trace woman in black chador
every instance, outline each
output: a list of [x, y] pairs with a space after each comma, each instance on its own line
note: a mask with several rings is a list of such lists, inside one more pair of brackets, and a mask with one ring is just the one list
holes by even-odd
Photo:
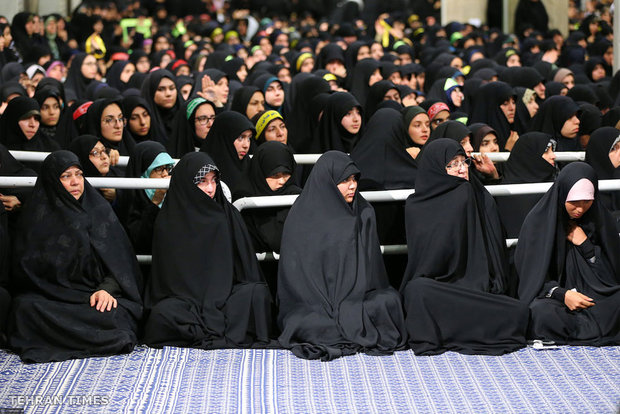
[[284, 227], [278, 279], [279, 323], [282, 333], [279, 338], [280, 344], [301, 358], [329, 360], [358, 352], [373, 354], [388, 354], [403, 347], [406, 339], [400, 298], [396, 290], [389, 286], [377, 237], [374, 211], [368, 202], [356, 191], [360, 172], [348, 155], [338, 151], [328, 151], [317, 161], [302, 193], [291, 208]]
[[[248, 197], [252, 197], [299, 194], [301, 190], [295, 183], [294, 173], [296, 168], [296, 164], [292, 150], [286, 145], [280, 142], [271, 141], [263, 144], [258, 148], [240, 185], [233, 195], [233, 200]], [[242, 215], [247, 225], [256, 252], [279, 252], [283, 227], [289, 208], [285, 207], [249, 209], [243, 211]]]
[[[586, 148], [586, 162], [592, 166], [597, 173], [599, 179], [603, 180], [612, 179], [620, 179], [620, 131], [613, 127], [602, 127], [593, 132]], [[620, 233], [620, 190], [604, 192], [600, 194], [601, 200], [612, 213], [616, 221], [616, 224]]]
[[598, 180], [594, 169], [585, 163], [577, 162], [568, 165], [562, 170], [554, 184], [528, 215], [521, 230], [515, 256], [515, 264], [519, 277], [518, 293], [520, 300], [529, 304], [531, 312], [530, 335], [534, 338], [554, 341], [561, 344], [605, 346], [620, 344], [620, 239], [611, 214], [601, 201], [598, 189]]
[[224, 197], [219, 180], [219, 171], [212, 159], [205, 152], [186, 153], [175, 168], [165, 202], [155, 222], [153, 241], [153, 259], [150, 282], [147, 286], [145, 301], [150, 314], [146, 324], [144, 341], [151, 346], [186, 346], [206, 349], [269, 346], [271, 299], [268, 288], [260, 272], [250, 237], [240, 214]]
[[130, 352], [136, 343], [137, 322], [142, 315], [142, 303], [139, 294], [140, 275], [135, 255], [127, 237], [108, 202], [83, 178], [81, 167], [77, 156], [68, 151], [57, 151], [48, 156], [42, 164], [40, 174], [30, 200], [21, 216], [14, 245], [13, 284], [16, 288], [9, 329], [9, 343], [24, 362], [45, 362]]
[[463, 148], [452, 139], [439, 139], [425, 145], [416, 180], [416, 192], [406, 200], [405, 213], [408, 250], [408, 264], [401, 287], [405, 307], [409, 344], [417, 355], [430, 355], [450, 351], [472, 354], [498, 355], [524, 347], [528, 316], [528, 308], [517, 300], [504, 295], [508, 290], [510, 285], [504, 238], [494, 201], [488, 192], [469, 172], [467, 159]]

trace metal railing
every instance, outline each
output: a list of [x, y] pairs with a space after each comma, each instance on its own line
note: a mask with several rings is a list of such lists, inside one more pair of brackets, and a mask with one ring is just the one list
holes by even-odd
[[[18, 161], [41, 162], [49, 155], [49, 152], [24, 151], [10, 150], [10, 152]], [[585, 158], [585, 152], [556, 152], [556, 161], [561, 162], [583, 161]], [[297, 164], [314, 164], [322, 154], [295, 154], [294, 156]], [[486, 153], [490, 160], [496, 162], [504, 162], [508, 160], [510, 152], [500, 152], [498, 153]], [[120, 156], [117, 166], [124, 167], [127, 165], [129, 157], [127, 156]], [[476, 155], [480, 153], [472, 153]], [[178, 162], [177, 158], [174, 162]]]

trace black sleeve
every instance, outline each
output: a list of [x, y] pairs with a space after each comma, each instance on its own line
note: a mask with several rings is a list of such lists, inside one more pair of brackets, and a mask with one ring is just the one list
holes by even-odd
[[593, 257], [595, 260], [596, 254], [595, 245], [591, 242], [589, 238], [588, 237], [581, 245], [577, 246], [576, 246], [578, 251], [582, 256], [583, 257], [590, 262], [594, 263]]
[[96, 291], [100, 290], [104, 290], [112, 296], [115, 297], [119, 296], [121, 294], [121, 290], [119, 285], [113, 277], [107, 275], [99, 285], [96, 290]]
[[160, 209], [157, 205], [149, 201], [145, 203], [141, 208], [131, 208], [127, 221], [127, 232], [137, 254], [150, 254], [152, 247], [152, 242], [154, 223]]

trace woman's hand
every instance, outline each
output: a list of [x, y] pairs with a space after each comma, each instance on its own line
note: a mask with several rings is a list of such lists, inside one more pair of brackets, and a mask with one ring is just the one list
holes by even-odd
[[4, 205], [4, 209], [7, 211], [13, 211], [18, 210], [21, 206], [22, 204], [20, 200], [15, 196], [8, 195], [4, 195], [0, 194], [0, 201]]
[[488, 156], [484, 154], [480, 154], [478, 155], [473, 155], [472, 160], [476, 169], [481, 173], [494, 179], [499, 179], [499, 174], [495, 166]]
[[569, 223], [569, 227], [566, 239], [570, 242], [577, 246], [581, 245], [581, 244], [587, 240], [587, 236], [581, 227], [577, 225], [572, 219]]
[[519, 137], [518, 133], [515, 131], [511, 131], [510, 136], [509, 136], [505, 145], [505, 150], [510, 151], [511, 151]]
[[154, 204], [159, 205], [163, 200], [166, 193], [167, 189], [157, 189], [154, 194], [151, 200]]
[[202, 86], [201, 84], [202, 91], [198, 91], [198, 95], [214, 103], [216, 107], [222, 107], [223, 105], [218, 98], [215, 89], [216, 84], [208, 75], [204, 75], [202, 79]]
[[118, 164], [120, 158], [120, 154], [118, 150], [112, 149], [111, 148], [109, 156], [110, 160], [110, 166], [113, 166]]
[[106, 311], [111, 311], [112, 308], [117, 308], [117, 300], [113, 297], [105, 290], [100, 290], [92, 294], [90, 298], [90, 306], [95, 307], [96, 305], [96, 310], [102, 312]]
[[576, 291], [572, 290], [568, 290], [565, 294], [564, 302], [567, 307], [572, 311], [576, 310], [585, 309], [595, 305], [593, 299], [586, 296]]
[[112, 188], [100, 188], [100, 190], [103, 196], [107, 201], [112, 202], [115, 200], [116, 196], [116, 189]]

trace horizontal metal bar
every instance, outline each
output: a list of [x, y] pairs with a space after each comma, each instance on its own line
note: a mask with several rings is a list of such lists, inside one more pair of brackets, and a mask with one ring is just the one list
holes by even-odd
[[[10, 150], [10, 152], [18, 161], [41, 162], [49, 155], [49, 152], [26, 151]], [[556, 161], [560, 162], [585, 161], [585, 152], [581, 151], [582, 152], [556, 152]], [[298, 164], [315, 164], [322, 154], [294, 154], [295, 159]], [[508, 160], [510, 152], [500, 152], [496, 153], [484, 153], [489, 157], [491, 161], [498, 162], [504, 162]], [[117, 166], [124, 167], [127, 165], [129, 157], [127, 156], [120, 156]], [[177, 158], [174, 163], [178, 162]], [[478, 155], [479, 153], [472, 153]]]

